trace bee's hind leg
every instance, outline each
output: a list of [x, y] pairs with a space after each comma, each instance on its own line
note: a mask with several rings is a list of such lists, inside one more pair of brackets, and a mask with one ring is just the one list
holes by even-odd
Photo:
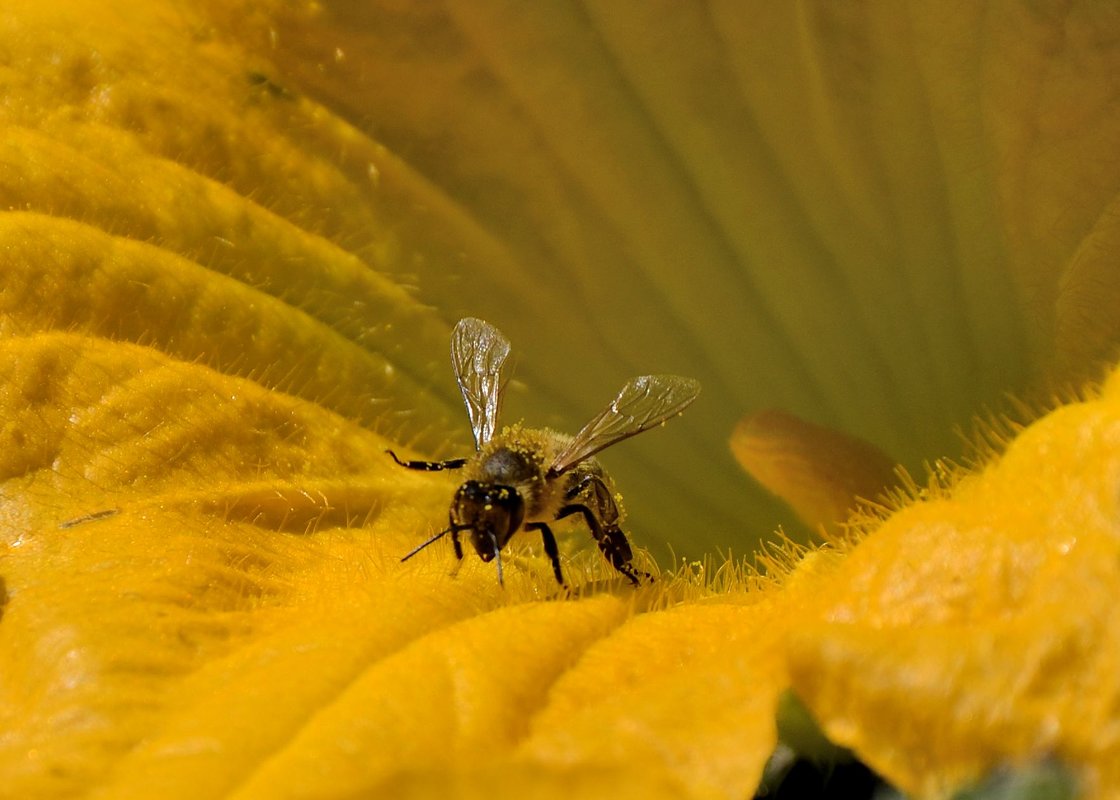
[[559, 519], [578, 513], [582, 514], [602, 553], [615, 569], [636, 585], [640, 585], [643, 577], [652, 580], [652, 576], [647, 573], [636, 570], [632, 565], [633, 553], [629, 542], [617, 524], [602, 524], [589, 507], [581, 504], [571, 504], [561, 507], [555, 518]]

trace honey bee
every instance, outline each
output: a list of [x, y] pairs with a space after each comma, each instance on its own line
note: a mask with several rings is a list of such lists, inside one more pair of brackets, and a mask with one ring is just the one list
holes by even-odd
[[625, 384], [614, 399], [573, 437], [545, 429], [528, 429], [518, 424], [496, 431], [507, 379], [505, 366], [512, 347], [500, 330], [482, 320], [467, 317], [456, 324], [451, 339], [451, 362], [469, 416], [476, 447], [473, 457], [438, 461], [403, 461], [392, 451], [387, 452], [400, 466], [417, 470], [463, 469], [465, 478], [450, 504], [449, 526], [404, 555], [403, 562], [450, 533], [457, 560], [464, 558], [460, 535], [465, 532], [483, 562], [496, 561], [499, 584], [504, 584], [501, 551], [517, 530], [539, 531], [557, 582], [565, 586], [556, 539], [548, 523], [571, 516], [581, 516], [608, 562], [636, 586], [649, 574], [634, 569], [632, 549], [620, 526], [623, 517], [610, 478], [593, 456], [605, 448], [663, 422], [686, 409], [700, 393], [699, 383], [693, 379], [670, 375], [637, 376]]

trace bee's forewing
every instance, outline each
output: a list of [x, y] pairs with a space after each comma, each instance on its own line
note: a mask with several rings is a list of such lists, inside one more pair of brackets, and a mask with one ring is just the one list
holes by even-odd
[[656, 425], [681, 412], [696, 399], [700, 390], [700, 384], [694, 379], [671, 375], [649, 375], [637, 377], [629, 381], [606, 408], [586, 424], [565, 448], [556, 456], [550, 469], [551, 474], [563, 473], [605, 448]]
[[464, 318], [457, 323], [451, 336], [451, 358], [454, 372], [468, 412], [476, 445], [479, 449], [489, 441], [495, 433], [506, 381], [505, 367], [511, 348], [510, 343], [498, 329], [486, 322], [475, 318]]

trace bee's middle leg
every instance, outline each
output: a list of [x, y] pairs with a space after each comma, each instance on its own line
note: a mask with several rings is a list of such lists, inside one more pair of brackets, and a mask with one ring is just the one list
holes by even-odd
[[526, 530], [540, 530], [544, 547], [546, 553], [549, 557], [553, 568], [556, 579], [561, 586], [566, 586], [563, 576], [559, 559], [559, 552], [557, 543], [554, 535], [546, 523], [537, 522], [524, 525]]

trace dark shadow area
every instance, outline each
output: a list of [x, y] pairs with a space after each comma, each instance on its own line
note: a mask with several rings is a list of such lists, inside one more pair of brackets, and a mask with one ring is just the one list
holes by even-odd
[[865, 765], [857, 761], [837, 763], [819, 763], [806, 759], [797, 759], [788, 769], [777, 784], [755, 796], [769, 800], [858, 800], [882, 797], [888, 785]]

